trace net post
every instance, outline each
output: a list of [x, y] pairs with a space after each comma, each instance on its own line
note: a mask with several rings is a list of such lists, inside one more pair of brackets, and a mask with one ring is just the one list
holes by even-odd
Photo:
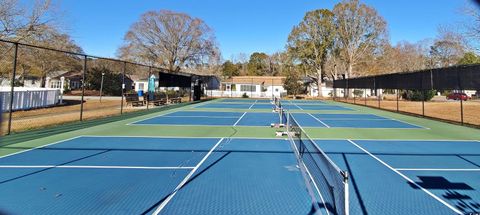
[[344, 200], [345, 203], [344, 208], [345, 215], [349, 215], [349, 186], [348, 184], [349, 176], [347, 171], [342, 171], [342, 173], [344, 177], [344, 187], [345, 191], [344, 196], [345, 199]]
[[286, 126], [287, 130], [287, 135], [290, 135], [289, 131], [290, 133], [290, 119], [291, 121], [290, 117], [290, 113], [288, 112], [286, 112], [287, 118]]

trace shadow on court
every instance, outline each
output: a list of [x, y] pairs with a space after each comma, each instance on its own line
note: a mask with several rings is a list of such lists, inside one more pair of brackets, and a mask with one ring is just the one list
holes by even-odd
[[[416, 183], [420, 186], [428, 190], [445, 190], [445, 193], [441, 196], [444, 198], [455, 203], [455, 207], [460, 210], [464, 213], [476, 213], [480, 211], [480, 204], [474, 200], [468, 195], [461, 193], [461, 191], [470, 190], [470, 191], [475, 189], [465, 183], [461, 182], [452, 182], [443, 177], [439, 176], [417, 176], [420, 181]], [[413, 183], [408, 182], [412, 188], [417, 189], [421, 189]]]

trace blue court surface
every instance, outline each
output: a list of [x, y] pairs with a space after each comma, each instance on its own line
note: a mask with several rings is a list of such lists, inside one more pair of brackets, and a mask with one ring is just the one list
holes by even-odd
[[273, 139], [172, 138], [114, 137], [96, 137], [90, 136], [76, 138], [21, 153], [0, 158], [0, 207], [3, 214], [260, 214], [308, 214], [311, 208], [311, 203], [301, 173], [296, 167], [296, 159], [288, 141]]
[[289, 104], [314, 104], [312, 105], [319, 104], [326, 104], [326, 102], [317, 100], [282, 100], [283, 103], [287, 104], [291, 103]]
[[185, 111], [176, 112], [159, 116], [152, 118], [133, 123], [133, 125], [192, 125], [215, 126], [269, 126], [273, 123], [278, 123], [280, 118], [278, 113], [266, 113], [244, 112], [229, 112]]
[[[245, 102], [241, 103], [219, 102], [210, 103], [197, 106], [194, 108], [208, 108], [231, 109], [272, 109], [275, 107], [273, 104], [265, 103], [247, 103]], [[336, 105], [318, 104], [300, 104], [282, 103], [282, 107], [289, 110], [307, 110], [330, 111], [353, 111], [353, 109], [348, 108]]]
[[393, 119], [383, 117], [371, 114], [321, 114], [299, 113], [294, 113], [293, 116], [302, 127], [312, 127], [335, 128], [377, 128], [400, 129], [418, 129], [423, 127]]
[[[280, 139], [175, 138], [139, 137], [115, 137], [83, 136], [0, 158], [0, 207], [4, 214], [243, 214], [311, 214], [311, 199], [306, 189], [303, 177], [297, 166], [296, 158], [289, 141]], [[416, 140], [403, 141], [389, 140], [314, 140], [339, 167], [349, 172], [349, 214], [466, 214], [480, 210], [480, 142], [476, 141]], [[322, 207], [318, 214], [336, 214]], [[328, 201], [321, 204], [332, 205]]]
[[480, 156], [480, 141], [417, 141], [413, 140], [407, 141], [381, 140], [316, 140], [316, 142], [332, 159], [341, 168], [349, 171], [350, 203], [350, 214], [469, 214], [480, 210]]
[[223, 103], [271, 103], [271, 100], [263, 99], [223, 99], [218, 101], [218, 102]]

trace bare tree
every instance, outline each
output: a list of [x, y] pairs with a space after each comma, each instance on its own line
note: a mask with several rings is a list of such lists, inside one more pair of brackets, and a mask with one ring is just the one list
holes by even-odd
[[387, 38], [386, 22], [377, 12], [375, 9], [359, 2], [359, 0], [345, 0], [334, 6], [333, 12], [335, 15], [335, 21], [337, 29], [338, 39], [340, 50], [347, 67], [346, 76], [347, 78], [352, 76], [354, 66], [361, 61], [362, 57], [370, 55], [377, 50]]
[[463, 9], [464, 14], [466, 14], [469, 18], [468, 22], [466, 24], [466, 31], [465, 33], [466, 37], [470, 38], [475, 41], [477, 42], [475, 43], [477, 51], [480, 51], [480, 8], [476, 5], [469, 5]]
[[433, 45], [430, 47], [431, 67], [446, 67], [451, 66], [457, 64], [460, 59], [462, 58], [469, 48], [465, 39], [462, 35], [458, 33], [445, 28], [439, 28], [439, 34]]
[[306, 66], [312, 68], [306, 73], [310, 78], [316, 82], [319, 93], [318, 96], [322, 97], [322, 85], [325, 68], [329, 53], [333, 45], [336, 32], [335, 33], [334, 15], [332, 12], [326, 9], [312, 11], [307, 13], [302, 21], [299, 25], [294, 27], [288, 38], [288, 49], [289, 53]]
[[[20, 72], [22, 79], [29, 75], [39, 77], [41, 80], [41, 87], [46, 87], [46, 78], [50, 73], [62, 70], [72, 70], [81, 68], [81, 64], [78, 56], [67, 54], [61, 52], [32, 48], [22, 48], [20, 52], [18, 63]], [[38, 26], [36, 32], [25, 39], [27, 43], [51, 48], [78, 53], [83, 53], [83, 50], [71, 39], [69, 35], [59, 32], [55, 29], [45, 25], [43, 26]]]
[[141, 16], [140, 20], [133, 24], [125, 36], [125, 45], [119, 49], [119, 54], [121, 58], [134, 61], [167, 68], [173, 71], [178, 71], [187, 67], [201, 65], [209, 62], [210, 57], [214, 58], [219, 55], [213, 32], [201, 19], [193, 18], [186, 14], [163, 10], [160, 11], [151, 11], [146, 13]]
[[51, 0], [35, 0], [31, 7], [22, 6], [19, 0], [0, 0], [0, 39], [10, 39], [12, 40], [21, 41], [37, 33], [42, 31], [43, 26], [49, 25], [52, 28], [56, 20], [55, 13], [52, 6]]

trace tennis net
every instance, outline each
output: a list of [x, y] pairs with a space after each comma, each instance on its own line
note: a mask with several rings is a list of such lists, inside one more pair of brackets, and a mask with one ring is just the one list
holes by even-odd
[[307, 188], [312, 199], [315, 209], [325, 208], [328, 214], [349, 215], [348, 187], [348, 174], [346, 171], [342, 171], [305, 132], [295, 119], [292, 114], [287, 112], [287, 130], [288, 136], [297, 157], [297, 160], [307, 185]]

